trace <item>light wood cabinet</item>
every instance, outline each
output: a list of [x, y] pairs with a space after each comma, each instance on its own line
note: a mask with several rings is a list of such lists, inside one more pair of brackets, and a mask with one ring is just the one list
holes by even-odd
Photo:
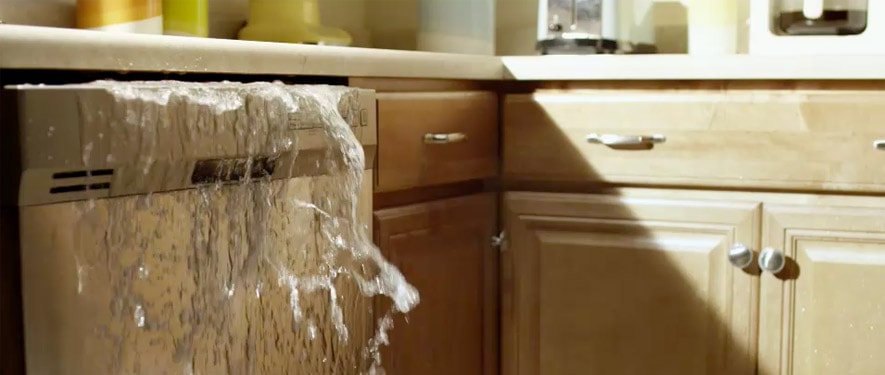
[[[506, 193], [505, 220], [508, 239], [502, 260], [502, 366], [504, 374], [746, 374], [775, 375], [798, 374], [885, 374], [885, 358], [880, 353], [885, 344], [885, 255], [885, 204], [880, 198], [815, 195], [646, 189], [620, 189], [600, 194]], [[787, 255], [787, 267], [776, 275], [760, 271], [755, 264], [743, 271], [728, 263], [727, 250], [734, 243], [746, 244], [757, 254], [766, 246]]]
[[[874, 149], [873, 142], [885, 138], [881, 124], [885, 114], [885, 92], [878, 90], [825, 90], [796, 87], [744, 87], [737, 84], [673, 83], [664, 87], [642, 88], [604, 88], [561, 90], [540, 90], [532, 94], [510, 94], [503, 100], [503, 177], [510, 181], [600, 182], [626, 184], [768, 189], [799, 189], [885, 192], [885, 175], [874, 171], [885, 158], [885, 152]], [[634, 144], [634, 136], [664, 136], [664, 141], [657, 144]], [[610, 135], [603, 141], [609, 145], [588, 142], [588, 135]]]
[[[493, 248], [491, 241], [496, 229], [496, 194], [478, 194], [380, 210], [375, 212], [375, 237], [384, 255], [401, 270], [406, 278], [420, 292], [420, 304], [406, 316], [397, 314], [390, 332], [390, 345], [384, 348], [382, 356], [385, 369], [390, 375], [476, 374], [497, 375], [497, 337], [498, 333], [497, 288], [497, 248]], [[380, 300], [375, 309], [380, 315], [390, 308]]]
[[758, 204], [753, 202], [633, 198], [613, 195], [522, 193], [507, 193], [505, 221], [508, 238], [503, 263], [503, 374], [753, 374], [755, 369], [754, 338], [754, 282], [751, 276], [729, 266], [726, 252], [734, 242], [752, 243], [757, 236], [759, 225]]
[[794, 262], [797, 270], [780, 277], [766, 273], [761, 275], [760, 322], [760, 374], [772, 375], [793, 374], [885, 374], [885, 293], [885, 209], [878, 207], [851, 207], [808, 205], [785, 205], [771, 204], [764, 207], [763, 245], [781, 250]]

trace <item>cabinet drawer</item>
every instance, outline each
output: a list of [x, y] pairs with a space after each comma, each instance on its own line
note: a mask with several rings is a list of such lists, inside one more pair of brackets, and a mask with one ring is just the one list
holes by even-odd
[[[378, 155], [376, 191], [388, 191], [405, 189], [428, 185], [447, 183], [492, 177], [497, 173], [498, 161], [497, 96], [490, 92], [448, 92], [444, 93], [398, 93], [378, 94]], [[424, 140], [428, 134], [451, 135], [451, 141], [434, 143]]]
[[[885, 174], [881, 173], [885, 152], [874, 149], [874, 141], [885, 138], [885, 92], [834, 90], [606, 90], [541, 91], [530, 95], [511, 95], [506, 98], [504, 113], [504, 176], [510, 180], [565, 181], [594, 181], [695, 186], [727, 186], [829, 190], [885, 191]], [[625, 135], [664, 135], [666, 140], [651, 147], [627, 149], [587, 142], [590, 133]]]

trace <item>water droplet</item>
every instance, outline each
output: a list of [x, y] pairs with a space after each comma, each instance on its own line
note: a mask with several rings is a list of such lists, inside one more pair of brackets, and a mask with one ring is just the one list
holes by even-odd
[[143, 265], [140, 265], [138, 269], [138, 275], [140, 279], [145, 279], [149, 276], [149, 272], [147, 268]]
[[134, 319], [136, 326], [140, 328], [144, 328], [145, 326], [145, 312], [141, 304], [137, 304], [135, 307], [134, 314]]

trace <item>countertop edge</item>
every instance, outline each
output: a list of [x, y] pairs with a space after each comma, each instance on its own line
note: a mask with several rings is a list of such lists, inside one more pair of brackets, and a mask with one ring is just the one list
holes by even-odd
[[502, 60], [505, 70], [505, 79], [523, 81], [539, 80], [548, 81], [646, 80], [651, 81], [683, 80], [885, 80], [885, 56], [834, 56], [812, 55], [802, 56], [750, 55], [705, 56], [677, 55], [597, 55], [580, 57], [568, 56], [504, 56]]
[[503, 76], [503, 67], [499, 58], [492, 56], [476, 56], [440, 53], [305, 45], [220, 39], [117, 33], [70, 29], [11, 25], [0, 25], [0, 69], [37, 69], [204, 73], [296, 75], [366, 77], [428, 78], [447, 79], [500, 80]]

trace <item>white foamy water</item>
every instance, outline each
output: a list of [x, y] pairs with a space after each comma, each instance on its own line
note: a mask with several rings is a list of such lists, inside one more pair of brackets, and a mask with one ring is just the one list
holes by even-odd
[[[348, 124], [358, 120], [358, 90], [340, 87], [270, 84], [164, 82], [146, 83], [97, 82], [91, 85], [107, 91], [115, 99], [107, 102], [81, 97], [83, 161], [111, 161], [134, 168], [146, 186], [163, 186], [163, 179], [181, 178], [168, 166], [181, 159], [198, 160], [236, 147], [238, 157], [248, 156], [247, 170], [258, 164], [258, 156], [274, 161], [276, 170], [309, 171], [310, 176], [279, 180], [246, 177], [234, 184], [211, 184], [192, 189], [74, 203], [78, 219], [75, 238], [79, 326], [84, 341], [78, 369], [83, 373], [108, 374], [344, 374], [383, 372], [378, 347], [387, 343], [387, 330], [392, 328], [390, 313], [407, 312], [418, 303], [418, 293], [381, 254], [362, 225], [372, 218], [363, 150]], [[316, 127], [327, 147], [310, 155], [299, 151], [299, 138], [286, 131], [292, 127]], [[376, 311], [376, 296], [390, 301], [391, 311]]]

